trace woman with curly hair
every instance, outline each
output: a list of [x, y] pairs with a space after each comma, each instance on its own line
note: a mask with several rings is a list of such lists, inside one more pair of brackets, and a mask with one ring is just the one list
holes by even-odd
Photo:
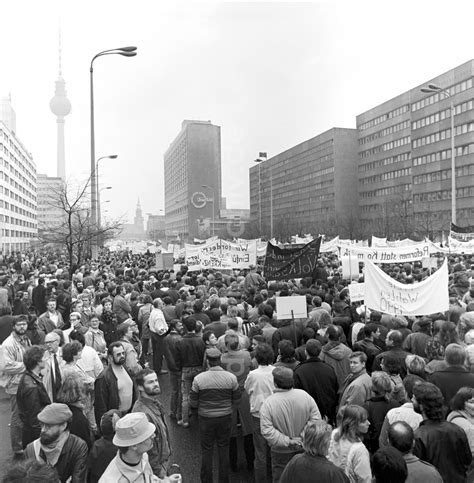
[[113, 302], [111, 298], [104, 298], [102, 302], [103, 304], [103, 309], [102, 314], [100, 318], [101, 323], [99, 327], [103, 333], [108, 347], [112, 342], [114, 342], [118, 339], [117, 332], [117, 327], [118, 323], [116, 314], [113, 312], [112, 307]]
[[357, 405], [350, 405], [341, 408], [338, 417], [340, 422], [337, 428], [332, 432], [328, 455], [328, 459], [337, 466], [343, 469], [351, 483], [371, 483], [372, 477], [370, 463], [370, 455], [362, 440], [364, 436], [368, 432], [370, 425], [367, 411], [363, 408]]

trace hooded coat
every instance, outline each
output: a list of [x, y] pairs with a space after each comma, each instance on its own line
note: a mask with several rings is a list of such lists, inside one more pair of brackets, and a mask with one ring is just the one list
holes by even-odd
[[320, 355], [320, 359], [331, 366], [335, 371], [339, 388], [343, 387], [346, 378], [350, 372], [349, 358], [352, 353], [351, 349], [342, 343], [331, 341], [324, 345]]

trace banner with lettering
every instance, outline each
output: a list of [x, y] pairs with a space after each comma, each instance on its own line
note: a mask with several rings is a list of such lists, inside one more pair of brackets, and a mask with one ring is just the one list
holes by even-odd
[[375, 263], [400, 263], [417, 261], [430, 255], [429, 243], [419, 243], [414, 245], [403, 247], [385, 247], [365, 248], [353, 246], [341, 246], [341, 257], [347, 256], [356, 257], [360, 263], [361, 262], [371, 261]]
[[461, 241], [450, 236], [448, 239], [449, 245], [449, 249], [451, 253], [466, 254], [474, 254], [474, 240], [465, 241]]
[[451, 223], [451, 228], [449, 236], [454, 239], [461, 241], [467, 241], [474, 240], [474, 226], [471, 226], [461, 227]]
[[203, 245], [195, 245], [185, 244], [185, 255], [186, 263], [189, 271], [194, 271], [211, 268], [216, 269], [245, 269], [256, 264], [257, 248], [256, 239], [245, 243], [235, 243], [219, 239], [209, 242], [207, 242]]
[[301, 248], [289, 249], [282, 249], [268, 242], [264, 268], [264, 275], [267, 280], [287, 280], [293, 278], [297, 278], [312, 277], [317, 261], [319, 254], [321, 242], [321, 237], [319, 237]]
[[367, 261], [365, 267], [365, 305], [373, 310], [394, 315], [406, 315], [410, 316], [427, 315], [445, 311], [449, 309], [448, 277], [448, 267], [446, 258], [439, 270], [429, 277], [421, 282], [412, 284], [403, 284], [393, 279], [385, 273], [371, 261]]

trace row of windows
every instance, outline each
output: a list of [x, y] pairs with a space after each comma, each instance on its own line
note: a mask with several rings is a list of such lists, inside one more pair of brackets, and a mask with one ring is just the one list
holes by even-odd
[[[451, 178], [451, 169], [442, 170], [424, 174], [418, 175], [413, 177], [413, 184], [423, 184], [433, 182], [437, 182]], [[467, 165], [469, 166], [457, 167], [456, 170], [456, 177], [465, 176], [474, 174], [474, 165]]]
[[409, 168], [404, 168], [397, 170], [392, 171], [364, 178], [361, 178], [359, 182], [363, 185], [376, 183], [379, 182], [411, 175], [412, 167], [407, 167]]
[[370, 128], [388, 120], [396, 117], [404, 113], [409, 112], [410, 108], [410, 104], [406, 104], [396, 109], [375, 118], [364, 123], [358, 126], [359, 131], [361, 131]]
[[[450, 117], [450, 108], [448, 108], [439, 112], [426, 117], [416, 121], [412, 123], [412, 128], [413, 130], [427, 126], [444, 120]], [[474, 103], [473, 99], [468, 101], [454, 106], [454, 114], [457, 115], [468, 111], [474, 109]]]
[[367, 163], [359, 165], [358, 170], [362, 172], [368, 171], [372, 171], [372, 170], [380, 167], [389, 165], [409, 160], [411, 159], [411, 152], [406, 152], [400, 154]]
[[[25, 185], [33, 192], [37, 191], [36, 190], [36, 186], [34, 183], [35, 180], [33, 178], [33, 183], [31, 182], [24, 176], [11, 164], [5, 159], [0, 162], [0, 164], [1, 164], [7, 168], [11, 173], [16, 175], [18, 179], [20, 179], [23, 183]], [[25, 192], [27, 193], [26, 189]]]
[[[413, 104], [411, 109], [413, 113], [414, 112], [423, 108], [430, 105], [437, 103], [441, 99], [445, 98], [444, 94], [440, 92], [433, 95], [425, 98]], [[473, 80], [474, 79], [470, 78], [446, 89], [450, 96], [457, 94], [473, 87]]]
[[[451, 129], [446, 129], [430, 135], [419, 138], [413, 141], [413, 148], [416, 148], [437, 142], [447, 139], [451, 138]], [[474, 122], [470, 122], [455, 127], [455, 136], [459, 135], [474, 131]]]
[[[451, 200], [451, 190], [442, 190], [428, 193], [414, 194], [413, 199], [414, 202], [425, 202], [447, 200]], [[456, 188], [456, 199], [470, 197], [474, 196], [474, 187]]]
[[36, 167], [32, 164], [30, 160], [24, 153], [31, 157], [31, 156], [21, 144], [17, 139], [16, 142], [20, 145], [21, 149], [10, 139], [7, 133], [0, 129], [0, 139], [7, 141], [10, 147], [11, 153], [7, 151], [5, 146], [3, 151], [6, 153], [25, 174], [34, 184], [36, 177]]
[[[420, 156], [413, 158], [413, 166], [417, 166], [432, 163], [438, 161], [446, 160], [451, 158], [451, 149], [447, 149], [426, 155]], [[466, 155], [474, 153], [474, 144], [470, 144], [466, 145], [455, 147], [455, 156], [457, 157]]]
[[369, 198], [381, 196], [386, 196], [394, 194], [398, 194], [403, 191], [410, 191], [412, 188], [411, 182], [406, 184], [389, 187], [385, 187], [377, 190], [369, 191], [361, 193], [361, 198]]
[[36, 228], [36, 223], [29, 222], [19, 219], [5, 215], [0, 214], [0, 222], [10, 223], [10, 224], [14, 225], [23, 226], [29, 228]]
[[1, 232], [3, 237], [32, 238], [36, 238], [36, 233], [30, 232], [20, 231], [16, 230], [2, 229]]
[[359, 145], [365, 144], [381, 137], [385, 137], [386, 136], [400, 131], [409, 127], [410, 127], [410, 120], [406, 120], [402, 122], [386, 128], [382, 130], [365, 137], [359, 139]]
[[402, 146], [409, 144], [411, 141], [411, 136], [407, 136], [402, 138], [397, 139], [365, 151], [360, 152], [360, 157], [363, 158], [369, 157], [375, 154], [393, 149]]

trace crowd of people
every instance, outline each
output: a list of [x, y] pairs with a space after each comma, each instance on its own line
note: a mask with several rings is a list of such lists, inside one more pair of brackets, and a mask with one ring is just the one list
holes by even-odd
[[[172, 449], [170, 424], [187, 428], [198, 424], [201, 450], [201, 471], [191, 481], [229, 482], [230, 473], [239, 471], [239, 461], [244, 460], [249, 481], [262, 482], [459, 482], [474, 481], [474, 285], [474, 261], [468, 256], [450, 257], [450, 307], [447, 312], [414, 317], [388, 315], [368, 310], [362, 303], [352, 303], [335, 255], [322, 255], [311, 278], [274, 282], [266, 280], [255, 265], [246, 270], [189, 272], [184, 265], [179, 271], [154, 269], [154, 256], [103, 252], [98, 261], [71, 268], [61, 255], [15, 254], [0, 261], [0, 380], [11, 403], [10, 436], [13, 455], [3, 482], [141, 482], [180, 481], [180, 454]], [[296, 295], [306, 297], [307, 317], [291, 320], [277, 317], [276, 298]], [[384, 267], [394, 278], [407, 284], [424, 279], [425, 271], [418, 262]], [[165, 377], [170, 391], [168, 408], [162, 402], [161, 388]]]

